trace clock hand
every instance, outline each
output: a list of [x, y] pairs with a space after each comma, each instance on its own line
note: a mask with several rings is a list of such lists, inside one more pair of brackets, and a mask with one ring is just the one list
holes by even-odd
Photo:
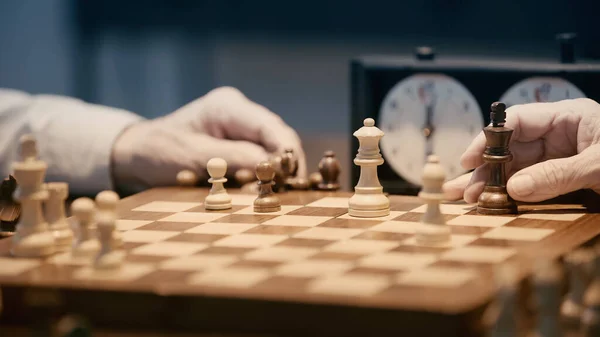
[[426, 138], [426, 149], [425, 158], [433, 153], [432, 148], [431, 137], [434, 131], [434, 127], [432, 122], [435, 104], [435, 96], [433, 96], [426, 106], [426, 118], [425, 123], [423, 129], [423, 134]]

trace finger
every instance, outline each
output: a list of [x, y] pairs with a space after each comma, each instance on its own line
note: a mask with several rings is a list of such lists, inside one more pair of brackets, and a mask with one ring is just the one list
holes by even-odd
[[[574, 99], [548, 103], [533, 103], [517, 105], [512, 106], [506, 110], [506, 120], [505, 127], [513, 129], [513, 133], [511, 139], [511, 145], [517, 142], [531, 142], [542, 138], [554, 128], [559, 115], [570, 114], [580, 114], [590, 109], [590, 104], [589, 100], [582, 100]], [[463, 168], [468, 170], [473, 169], [483, 164], [482, 155], [486, 145], [486, 138], [482, 131], [472, 142], [461, 157], [461, 164]], [[573, 123], [579, 123], [577, 118], [560, 120], [560, 122]]]
[[507, 187], [508, 192], [513, 199], [528, 202], [536, 202], [549, 199], [584, 188], [597, 188], [599, 184], [597, 178], [600, 171], [600, 145], [596, 145], [589, 148], [577, 155], [571, 157], [549, 160], [528, 167], [516, 173], [508, 180]]
[[207, 162], [212, 158], [218, 157], [224, 159], [227, 163], [227, 174], [232, 175], [237, 171], [241, 169], [249, 169], [254, 171], [256, 165], [261, 162], [269, 159], [269, 153], [261, 146], [251, 142], [235, 140], [220, 139], [201, 134], [191, 134], [186, 137], [189, 150], [187, 155], [193, 158], [195, 169], [198, 172], [204, 172]]
[[472, 173], [467, 173], [447, 182], [443, 185], [443, 189], [446, 200], [458, 200], [463, 199], [464, 191], [468, 184], [471, 179]]
[[506, 169], [508, 171], [512, 169], [515, 170], [519, 170], [532, 165], [539, 162], [544, 158], [545, 154], [544, 145], [545, 141], [542, 139], [538, 139], [531, 142], [522, 143], [524, 142], [517, 142], [512, 145], [510, 149], [513, 155], [513, 160], [509, 162]]
[[468, 184], [465, 188], [464, 195], [464, 200], [468, 203], [476, 203], [480, 195], [483, 191], [485, 184], [489, 178], [490, 173], [488, 164], [484, 164], [473, 171], [471, 178]]
[[298, 170], [297, 174], [300, 176], [306, 176], [306, 158], [299, 135], [276, 114], [261, 105], [244, 98], [243, 100], [235, 101], [227, 108], [234, 110], [228, 113], [234, 118], [228, 119], [228, 123], [221, 123], [220, 128], [224, 130], [224, 137], [236, 140], [244, 140], [256, 143], [262, 145], [268, 152], [277, 153], [282, 153], [287, 149], [292, 149], [294, 154], [298, 160]]
[[480, 132], [473, 140], [467, 148], [463, 154], [460, 159], [461, 166], [466, 170], [470, 170], [474, 169], [483, 164], [482, 155], [486, 145], [486, 139], [484, 133]]

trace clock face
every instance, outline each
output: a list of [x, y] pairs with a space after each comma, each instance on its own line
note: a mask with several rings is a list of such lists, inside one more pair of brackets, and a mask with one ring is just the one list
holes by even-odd
[[586, 97], [584, 93], [573, 84], [563, 79], [556, 77], [532, 77], [519, 82], [514, 85], [506, 91], [500, 100], [508, 106], [519, 104], [542, 102], [554, 102], [566, 99], [579, 98]]
[[451, 77], [441, 74], [417, 74], [404, 79], [393, 87], [383, 100], [380, 111], [378, 125], [385, 133], [380, 145], [383, 154], [390, 167], [402, 178], [420, 187], [422, 171], [428, 155], [433, 154], [437, 155], [446, 172], [447, 179], [454, 178], [465, 172], [460, 165], [460, 157], [466, 148], [482, 129], [484, 122], [481, 111], [473, 95], [461, 84]]

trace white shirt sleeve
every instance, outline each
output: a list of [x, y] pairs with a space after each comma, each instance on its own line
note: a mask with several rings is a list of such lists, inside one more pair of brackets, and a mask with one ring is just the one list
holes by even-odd
[[24, 134], [31, 134], [36, 137], [40, 156], [48, 165], [46, 181], [60, 181], [69, 183], [70, 194], [81, 195], [90, 195], [106, 189], [114, 189], [111, 174], [111, 154], [113, 145], [118, 136], [130, 125], [142, 120], [142, 117], [131, 112], [119, 109], [87, 103], [73, 98], [49, 95], [31, 95], [19, 91], [0, 88], [0, 172], [2, 179], [12, 173], [11, 164], [18, 159], [19, 138]]

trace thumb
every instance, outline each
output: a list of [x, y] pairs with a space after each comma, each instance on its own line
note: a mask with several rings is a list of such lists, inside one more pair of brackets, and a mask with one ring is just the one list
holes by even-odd
[[549, 160], [533, 165], [522, 170], [513, 175], [507, 182], [507, 190], [509, 194], [513, 199], [526, 202], [536, 202], [546, 200], [581, 189], [588, 188], [593, 188], [597, 189], [599, 184], [598, 174], [600, 174], [600, 148], [590, 148], [572, 157]]

